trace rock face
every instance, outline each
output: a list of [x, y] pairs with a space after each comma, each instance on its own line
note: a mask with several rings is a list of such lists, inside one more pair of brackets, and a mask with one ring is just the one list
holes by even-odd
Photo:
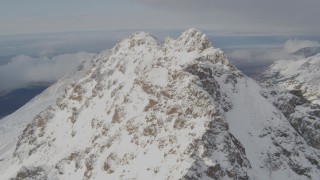
[[182, 34], [177, 40], [168, 39], [160, 46], [156, 39], [144, 32], [134, 34], [117, 45], [109, 51], [99, 55], [75, 74], [72, 81], [65, 86], [65, 90], [53, 104], [31, 119], [18, 138], [1, 147], [1, 156], [0, 172], [4, 179], [14, 178], [55, 179], [320, 179], [320, 151], [311, 147], [308, 143], [292, 126], [286, 115], [276, 108], [271, 98], [267, 99], [268, 90], [259, 86], [256, 82], [244, 75], [231, 64], [220, 50], [212, 47], [206, 35], [194, 29], [190, 29]]

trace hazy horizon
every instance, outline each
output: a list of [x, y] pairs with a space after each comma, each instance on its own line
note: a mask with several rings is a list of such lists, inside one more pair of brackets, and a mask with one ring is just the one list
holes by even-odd
[[[27, 87], [33, 84], [47, 82], [51, 83], [75, 69], [80, 62], [104, 50], [112, 48], [114, 45], [138, 30], [122, 30], [112, 31], [98, 31], [68, 32], [53, 33], [27, 34], [16, 36], [0, 36], [0, 72], [0, 83], [2, 84], [0, 92], [6, 91], [9, 92], [12, 90]], [[203, 31], [208, 37], [214, 47], [222, 49], [230, 60], [241, 70], [247, 75], [251, 75], [258, 70], [268, 65], [277, 60], [289, 58], [290, 51], [294, 48], [296, 49], [307, 46], [319, 45], [320, 35], [264, 35], [242, 34], [227, 34], [208, 31]], [[182, 30], [172, 30], [154, 29], [148, 32], [157, 38], [161, 44], [167, 36], [177, 38], [182, 32]], [[41, 72], [47, 72], [44, 74], [40, 76]]]

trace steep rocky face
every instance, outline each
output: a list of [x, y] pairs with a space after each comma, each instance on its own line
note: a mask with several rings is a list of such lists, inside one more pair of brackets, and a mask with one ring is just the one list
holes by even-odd
[[146, 33], [137, 33], [120, 43], [107, 53], [102, 54], [93, 59], [88, 67], [81, 70], [83, 73], [66, 87], [64, 92], [55, 103], [37, 115], [25, 128], [19, 137], [13, 150], [9, 149], [1, 159], [0, 172], [4, 178], [65, 179], [232, 179], [310, 179], [319, 178], [320, 170], [320, 151], [310, 147], [307, 143], [292, 127], [285, 115], [262, 95], [266, 90], [244, 75], [229, 62], [220, 50], [212, 47], [206, 35], [194, 29], [189, 29], [176, 40], [168, 38], [163, 45], [159, 45], [155, 38]]
[[[282, 111], [299, 134], [303, 136], [306, 141], [314, 148], [320, 149], [320, 128], [319, 130], [320, 119], [319, 115], [320, 109], [320, 85], [319, 80], [320, 76], [319, 72], [320, 68], [320, 55], [316, 55], [308, 58], [295, 61], [294, 60], [280, 61], [276, 62], [258, 76], [258, 79], [262, 85], [267, 87], [272, 90], [265, 94], [272, 103]], [[310, 48], [305, 48], [296, 52], [307, 52], [311, 51]], [[315, 50], [316, 48], [311, 48]]]
[[283, 91], [277, 90], [279, 91], [270, 91], [263, 93], [265, 97], [267, 97], [269, 101], [273, 103], [278, 109], [282, 111], [285, 116], [293, 127], [305, 140], [308, 144], [317, 149], [320, 149], [320, 107], [318, 104], [314, 104], [306, 99], [302, 94], [300, 90]]

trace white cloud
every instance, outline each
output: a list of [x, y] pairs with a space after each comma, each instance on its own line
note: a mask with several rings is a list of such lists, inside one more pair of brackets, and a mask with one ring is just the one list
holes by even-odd
[[40, 58], [36, 58], [24, 55], [20, 55], [15, 57], [8, 63], [0, 66], [0, 81], [1, 85], [0, 88], [0, 92], [5, 92], [24, 87], [37, 83], [51, 83], [57, 80], [66, 74], [76, 70], [77, 67], [82, 61], [91, 57], [95, 54], [92, 53], [80, 52], [79, 53], [67, 54], [60, 55], [50, 58], [46, 57]]
[[235, 48], [225, 54], [233, 61], [237, 64], [255, 63], [259, 64], [269, 64], [275, 61], [280, 60], [290, 59], [294, 60], [300, 57], [293, 56], [292, 53], [302, 48], [307, 47], [320, 46], [320, 43], [316, 41], [304, 40], [298, 40], [294, 39], [296, 40], [289, 40], [285, 42], [282, 46], [269, 47], [261, 48], [252, 48], [248, 47], [248, 48], [241, 47]]
[[284, 44], [284, 48], [288, 53], [292, 53], [302, 48], [309, 47], [320, 46], [320, 43], [316, 41], [304, 40], [299, 40], [295, 39], [293, 40], [289, 40]]
[[285, 51], [281, 48], [271, 48], [259, 49], [253, 48], [250, 48], [246, 49], [240, 49], [234, 50], [228, 53], [227, 54], [228, 57], [236, 63], [271, 63], [277, 60], [284, 59], [286, 59], [290, 57], [290, 55]]
[[97, 53], [106, 49], [113, 47], [115, 43], [119, 41], [124, 37], [128, 36], [135, 31], [113, 31], [109, 30], [109, 31], [68, 32], [53, 33], [43, 34], [29, 34], [4, 36], [0, 36], [0, 55], [7, 55], [11, 56], [23, 54], [29, 55], [34, 57], [41, 56], [48, 56], [50, 57], [61, 54], [72, 53], [82, 51], [93, 52]]
[[254, 58], [254, 54], [252, 50], [246, 49], [237, 49], [229, 53], [227, 53], [227, 56], [232, 59], [244, 60], [249, 61], [249, 60]]

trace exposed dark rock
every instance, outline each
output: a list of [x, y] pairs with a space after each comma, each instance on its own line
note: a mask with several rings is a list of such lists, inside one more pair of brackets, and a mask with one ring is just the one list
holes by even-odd
[[47, 180], [48, 178], [46, 172], [41, 167], [37, 167], [31, 166], [27, 167], [23, 166], [19, 171], [16, 176], [15, 178], [10, 178], [13, 180], [23, 180], [27, 179], [40, 180]]

